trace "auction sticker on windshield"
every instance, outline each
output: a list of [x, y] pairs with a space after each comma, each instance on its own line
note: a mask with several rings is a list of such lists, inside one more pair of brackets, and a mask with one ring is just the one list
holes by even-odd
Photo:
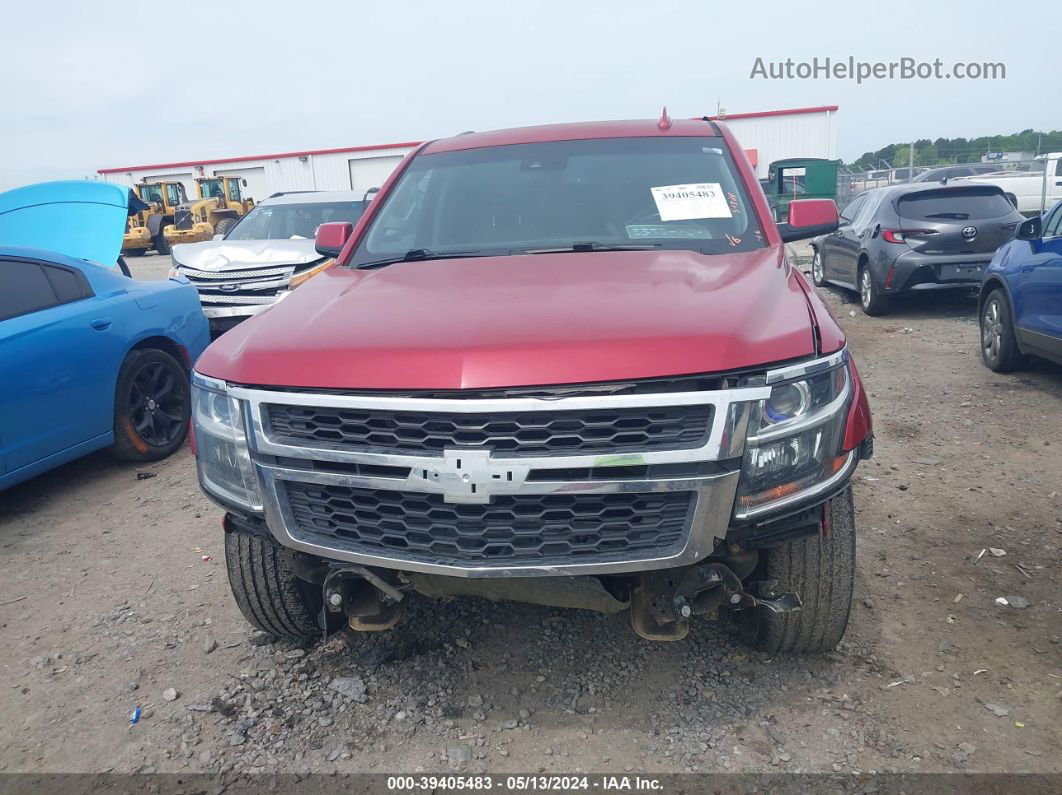
[[721, 218], [731, 218], [732, 214], [727, 204], [726, 198], [719, 183], [696, 183], [654, 187], [650, 189], [658, 211], [661, 221]]

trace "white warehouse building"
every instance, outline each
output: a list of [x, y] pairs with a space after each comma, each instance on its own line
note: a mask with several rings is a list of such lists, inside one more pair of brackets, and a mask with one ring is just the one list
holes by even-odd
[[[408, 142], [176, 162], [98, 169], [99, 179], [130, 186], [144, 181], [177, 180], [184, 183], [188, 197], [195, 196], [193, 180], [197, 177], [232, 176], [245, 179], [244, 196], [260, 200], [278, 192], [302, 190], [345, 190], [366, 191], [380, 186], [405, 155], [421, 142]], [[825, 106], [730, 114], [710, 118], [727, 123], [749, 156], [759, 178], [766, 177], [769, 164], [776, 160], [795, 157], [834, 159], [836, 155], [836, 117], [838, 106]]]

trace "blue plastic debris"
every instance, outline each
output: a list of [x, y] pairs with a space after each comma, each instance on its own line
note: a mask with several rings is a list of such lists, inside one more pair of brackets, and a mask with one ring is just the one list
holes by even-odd
[[130, 726], [137, 724], [140, 718], [141, 712], [140, 706], [135, 706], [130, 716]]

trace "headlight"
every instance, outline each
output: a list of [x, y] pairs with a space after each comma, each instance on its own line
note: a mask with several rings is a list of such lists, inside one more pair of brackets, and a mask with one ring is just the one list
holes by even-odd
[[759, 403], [750, 420], [735, 515], [741, 518], [766, 511], [780, 503], [788, 502], [836, 474], [847, 464], [850, 454], [842, 454], [840, 448], [844, 432], [850, 393], [848, 369], [844, 357], [830, 370], [773, 385], [770, 397]]
[[193, 411], [197, 459], [197, 471], [202, 488], [221, 501], [252, 511], [260, 511], [262, 502], [250, 458], [245, 431], [243, 403], [229, 396], [223, 382], [193, 374], [192, 387]]
[[291, 277], [289, 288], [293, 289], [316, 275], [326, 270], [334, 265], [334, 259], [327, 259], [322, 263], [312, 268], [300, 273], [296, 273]]

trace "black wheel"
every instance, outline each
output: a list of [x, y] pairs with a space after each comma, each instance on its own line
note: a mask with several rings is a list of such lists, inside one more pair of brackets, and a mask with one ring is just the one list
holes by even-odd
[[1002, 289], [997, 288], [990, 292], [984, 303], [980, 318], [981, 344], [981, 352], [984, 365], [996, 372], [1007, 372], [1020, 368], [1024, 362], [1017, 343], [1009, 305], [1006, 295]]
[[145, 249], [132, 249], [130, 250], [123, 250], [122, 253], [123, 256], [134, 257], [140, 257], [145, 255], [147, 250]]
[[861, 307], [867, 316], [879, 316], [885, 314], [889, 307], [889, 297], [880, 293], [868, 264], [864, 262], [859, 269], [858, 280]]
[[167, 240], [166, 240], [161, 227], [159, 231], [152, 239], [153, 247], [158, 254], [163, 255], [169, 255], [171, 252], [171, 247]]
[[743, 638], [753, 646], [772, 653], [804, 653], [825, 652], [834, 649], [845, 633], [852, 601], [855, 569], [855, 523], [851, 487], [831, 500], [828, 506], [829, 526], [826, 536], [821, 532], [761, 551], [761, 563], [750, 579], [763, 578], [778, 580], [775, 593], [794, 592], [802, 598], [802, 610], [775, 614], [762, 606], [736, 613]]
[[825, 286], [824, 269], [824, 257], [820, 248], [815, 248], [812, 264], [812, 280], [815, 286], [820, 287]]
[[235, 226], [237, 222], [236, 219], [230, 218], [221, 218], [214, 228], [214, 234], [225, 234]]
[[[322, 637], [322, 629], [318, 623], [318, 616], [322, 615], [323, 601], [321, 587], [299, 579], [294, 575], [281, 548], [272, 543], [269, 539], [240, 532], [230, 531], [225, 533], [225, 557], [230, 586], [237, 605], [248, 622], [258, 629], [278, 637], [299, 640]], [[328, 630], [335, 630], [342, 623], [340, 619], [329, 613]]]
[[188, 373], [170, 354], [157, 349], [145, 348], [131, 351], [127, 356], [120, 370], [115, 393], [114, 428], [115, 440], [112, 450], [119, 459], [135, 461], [152, 461], [161, 459], [171, 454], [181, 446], [187, 435], [190, 416], [190, 388]]

